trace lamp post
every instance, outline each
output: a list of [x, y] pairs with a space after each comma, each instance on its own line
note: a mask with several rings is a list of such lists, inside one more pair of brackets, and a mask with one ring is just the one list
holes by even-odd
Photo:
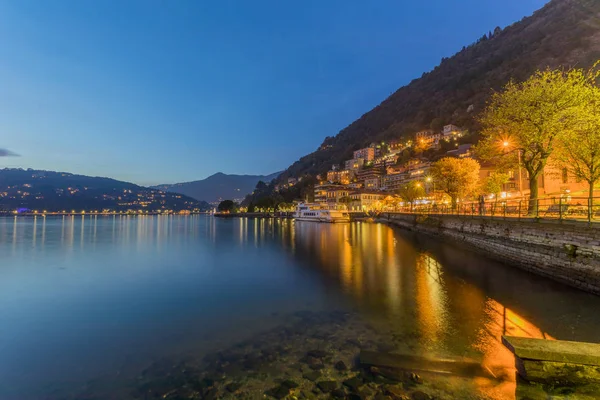
[[[514, 149], [517, 151], [518, 159], [518, 165], [519, 185], [519, 192], [521, 199], [523, 196], [522, 187], [522, 183], [521, 162], [521, 149]], [[510, 146], [510, 142], [506, 139], [503, 143], [504, 148], [506, 149]]]

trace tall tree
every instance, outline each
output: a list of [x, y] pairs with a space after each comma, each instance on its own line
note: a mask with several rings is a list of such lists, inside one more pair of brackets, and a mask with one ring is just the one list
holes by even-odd
[[238, 208], [237, 204], [231, 200], [225, 200], [220, 202], [217, 208], [217, 211], [222, 212], [237, 212]]
[[409, 203], [410, 207], [410, 211], [413, 211], [414, 203], [421, 198], [425, 197], [425, 191], [422, 183], [418, 181], [412, 181], [407, 184], [401, 187], [397, 192], [398, 194], [404, 202]]
[[503, 192], [503, 187], [509, 180], [509, 174], [504, 172], [498, 171], [494, 171], [484, 180], [482, 189], [485, 193], [494, 195], [495, 200], [497, 200], [499, 193]]
[[[529, 213], [536, 213], [538, 193], [538, 181], [550, 157], [566, 133], [580, 119], [580, 110], [584, 103], [591, 83], [590, 75], [581, 69], [566, 70], [548, 70], [538, 71], [523, 83], [509, 82], [502, 92], [493, 93], [486, 109], [480, 117], [480, 121], [484, 129], [478, 152], [483, 160], [497, 160], [502, 158], [513, 161], [519, 159], [529, 176], [530, 201], [529, 206]], [[507, 151], [511, 151], [512, 158], [507, 156]]]
[[458, 199], [467, 197], [474, 193], [477, 189], [479, 178], [480, 165], [477, 161], [470, 158], [461, 158], [445, 157], [434, 163], [430, 171], [436, 183], [436, 187], [448, 195], [451, 199], [452, 209], [456, 207]]
[[[594, 191], [594, 186], [600, 179], [600, 88], [593, 86], [589, 92], [589, 98], [580, 110], [580, 119], [561, 138], [560, 145], [553, 159], [557, 165], [578, 179], [587, 182], [589, 186], [588, 195], [590, 204], [592, 204]], [[597, 78], [599, 74], [593, 71], [591, 72]]]

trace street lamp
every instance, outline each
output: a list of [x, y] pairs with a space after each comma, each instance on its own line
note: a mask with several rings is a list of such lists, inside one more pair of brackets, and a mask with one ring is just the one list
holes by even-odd
[[[509, 152], [516, 151], [518, 156], [518, 165], [519, 185], [519, 192], [521, 199], [523, 196], [522, 187], [522, 183], [521, 162], [521, 149], [514, 149], [516, 150], [507, 151]], [[508, 140], [504, 140], [502, 144], [504, 148], [508, 150], [508, 149], [511, 145], [511, 144]]]

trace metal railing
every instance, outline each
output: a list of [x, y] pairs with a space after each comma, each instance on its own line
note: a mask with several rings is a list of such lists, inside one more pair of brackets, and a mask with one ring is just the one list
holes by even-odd
[[595, 221], [600, 222], [600, 197], [591, 198], [563, 196], [561, 197], [550, 197], [534, 199], [500, 199], [496, 201], [492, 200], [483, 202], [461, 202], [453, 206], [446, 203], [436, 203], [413, 205], [404, 205], [395, 211], [404, 213], [458, 215], [471, 216], [483, 216], [495, 218], [538, 218], [543, 219]]

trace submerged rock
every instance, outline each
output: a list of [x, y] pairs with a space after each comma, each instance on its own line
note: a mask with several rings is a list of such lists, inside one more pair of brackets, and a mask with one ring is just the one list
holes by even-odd
[[313, 382], [315, 382], [323, 375], [318, 371], [311, 371], [304, 374], [303, 373], [303, 378], [309, 380]]
[[299, 384], [292, 380], [289, 380], [289, 379], [282, 382], [281, 381], [281, 386], [286, 387], [289, 389], [293, 389], [298, 387], [299, 385]]
[[317, 387], [323, 392], [325, 393], [329, 393], [336, 389], [338, 387], [338, 383], [334, 381], [321, 381], [317, 383]]
[[412, 393], [412, 399], [415, 400], [431, 400], [431, 396], [421, 391], [417, 391]]
[[290, 389], [281, 385], [276, 387], [275, 387], [266, 391], [265, 394], [272, 397], [276, 399], [282, 399], [286, 397], [290, 393]]
[[341, 371], [346, 371], [348, 368], [344, 362], [342, 361], [338, 361], [334, 366], [336, 370]]
[[364, 382], [358, 377], [356, 376], [351, 378], [344, 381], [343, 385], [347, 387], [354, 392], [357, 392], [360, 387], [364, 385]]
[[227, 391], [233, 393], [240, 389], [242, 386], [242, 384], [238, 382], [232, 382], [225, 386], [225, 387]]
[[306, 353], [307, 357], [311, 357], [321, 359], [319, 358], [324, 358], [330, 355], [331, 354], [326, 351], [322, 350], [311, 350]]

